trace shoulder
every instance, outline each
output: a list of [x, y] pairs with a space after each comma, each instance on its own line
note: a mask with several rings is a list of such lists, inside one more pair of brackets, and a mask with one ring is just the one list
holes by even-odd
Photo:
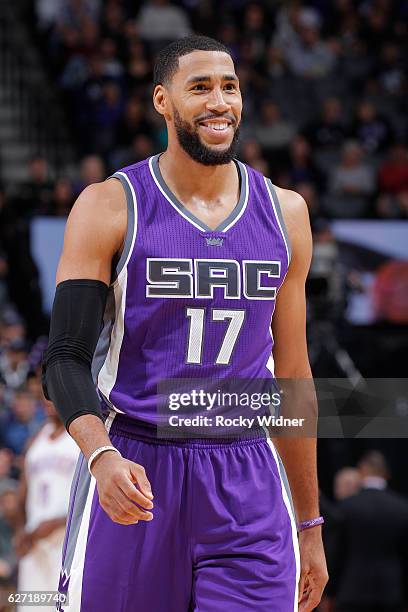
[[291, 240], [294, 231], [300, 228], [310, 230], [310, 224], [308, 208], [304, 198], [298, 193], [292, 190], [282, 188], [274, 184], [269, 177], [265, 176], [258, 170], [242, 162], [239, 162], [256, 175], [261, 182], [266, 184], [269, 192], [270, 197], [274, 200], [278, 208], [277, 213], [282, 219]]
[[308, 272], [311, 260], [312, 250], [312, 238], [308, 208], [304, 198], [296, 192], [273, 185], [277, 198], [286, 232], [289, 242], [291, 253], [291, 269], [298, 268], [302, 272]]
[[292, 190], [284, 189], [274, 185], [275, 190], [278, 198], [282, 213], [288, 232], [293, 231], [300, 226], [310, 227], [308, 208], [304, 198], [298, 193]]
[[110, 178], [102, 182], [89, 185], [82, 192], [77, 199], [71, 211], [68, 221], [68, 228], [73, 225], [77, 229], [80, 227], [92, 228], [96, 236], [123, 236], [126, 230], [127, 214], [126, 194], [120, 181], [114, 178]]
[[126, 211], [126, 200], [124, 190], [120, 181], [114, 178], [110, 178], [102, 182], [91, 184], [84, 189], [79, 196], [75, 204], [73, 209], [80, 209], [82, 214], [89, 212], [105, 212], [111, 215], [121, 214]]

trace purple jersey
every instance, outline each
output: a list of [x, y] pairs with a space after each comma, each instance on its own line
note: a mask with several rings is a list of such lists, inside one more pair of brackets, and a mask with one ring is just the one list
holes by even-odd
[[236, 160], [240, 180], [240, 198], [231, 213], [214, 231], [192, 214], [171, 192], [161, 176], [158, 155], [117, 172], [113, 176], [121, 181], [126, 193], [128, 208], [128, 225], [125, 244], [109, 293], [103, 327], [94, 358], [93, 371], [99, 392], [111, 407], [132, 417], [152, 423], [157, 423], [157, 385], [164, 379], [273, 378], [273, 370], [271, 321], [275, 306], [277, 292], [283, 281], [289, 265], [290, 249], [276, 193], [270, 181], [253, 169]]

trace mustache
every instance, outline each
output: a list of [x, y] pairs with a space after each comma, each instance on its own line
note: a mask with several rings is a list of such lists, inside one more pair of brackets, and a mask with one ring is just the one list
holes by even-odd
[[210, 120], [217, 119], [224, 119], [228, 121], [233, 125], [236, 125], [237, 122], [234, 116], [230, 114], [216, 115], [207, 113], [207, 114], [199, 116], [195, 120], [197, 123]]

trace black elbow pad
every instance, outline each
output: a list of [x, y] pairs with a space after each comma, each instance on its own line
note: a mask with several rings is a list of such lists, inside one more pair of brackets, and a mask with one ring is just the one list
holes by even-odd
[[48, 347], [43, 356], [42, 375], [43, 389], [45, 397], [53, 402], [67, 429], [73, 420], [83, 414], [94, 414], [102, 419], [100, 401], [92, 378], [91, 367], [93, 356], [100, 334], [108, 291], [107, 285], [101, 281], [82, 279], [64, 281], [57, 286], [52, 312]]

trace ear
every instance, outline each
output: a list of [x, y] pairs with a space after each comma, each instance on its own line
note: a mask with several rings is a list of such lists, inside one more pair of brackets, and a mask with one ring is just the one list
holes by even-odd
[[157, 112], [163, 116], [167, 120], [171, 119], [169, 99], [169, 94], [167, 89], [162, 85], [158, 85], [154, 88], [153, 97], [153, 104]]

